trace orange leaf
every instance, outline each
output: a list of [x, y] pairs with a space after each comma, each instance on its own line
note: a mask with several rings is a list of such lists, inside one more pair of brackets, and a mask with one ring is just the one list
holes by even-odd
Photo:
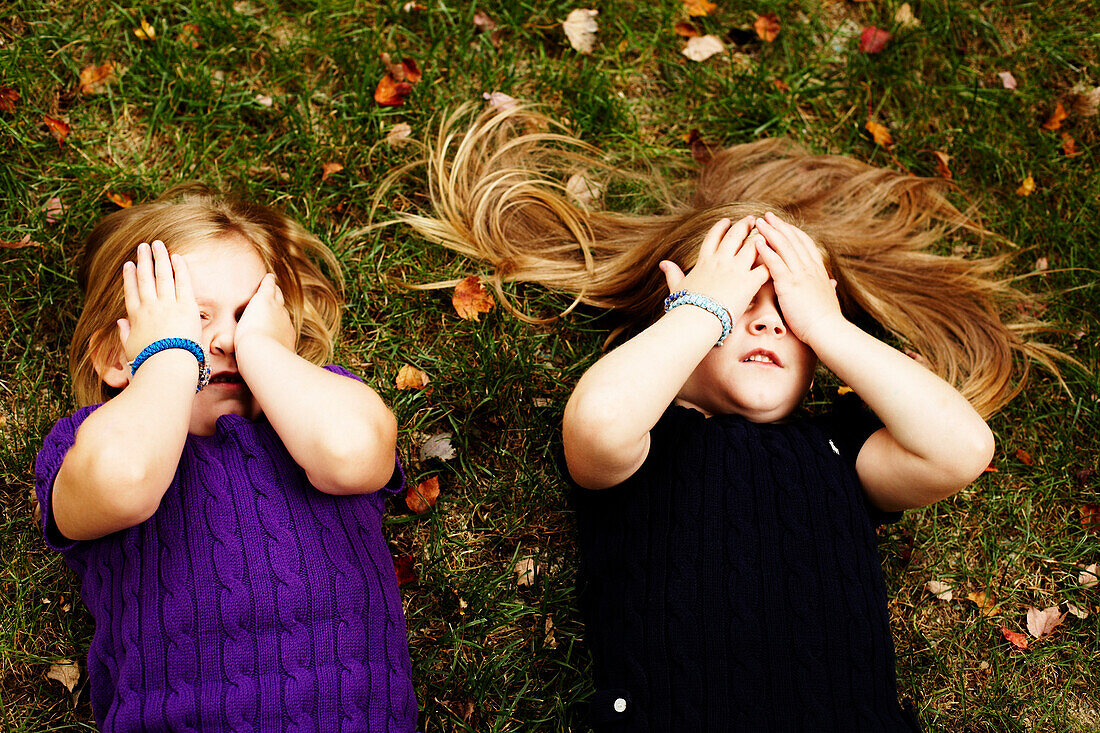
[[780, 31], [780, 25], [778, 17], [773, 13], [767, 13], [759, 15], [754, 24], [754, 29], [758, 37], [762, 40], [769, 43], [773, 42], [777, 37]]
[[156, 39], [156, 34], [155, 29], [147, 20], [142, 19], [138, 28], [134, 29], [134, 35], [141, 40], [145, 40], [152, 41]]
[[1017, 459], [1022, 463], [1028, 466], [1034, 465], [1034, 460], [1028, 452], [1021, 448], [1015, 451], [1015, 455]]
[[426, 373], [410, 365], [406, 364], [400, 368], [396, 378], [396, 387], [398, 390], [419, 389], [426, 387], [430, 380]]
[[999, 468], [991, 464], [984, 469], [983, 468], [983, 472], [988, 473], [994, 473], [999, 472]]
[[201, 28], [196, 24], [186, 24], [182, 26], [176, 38], [177, 42], [187, 45], [193, 48], [198, 48], [200, 45]]
[[1000, 632], [1004, 638], [1015, 646], [1018, 650], [1025, 650], [1028, 646], [1028, 639], [1023, 634], [1009, 630], [1004, 626], [1000, 626]]
[[107, 199], [121, 208], [130, 208], [132, 205], [132, 198], [128, 195], [124, 193], [107, 192], [106, 197]]
[[415, 566], [415, 562], [414, 557], [410, 554], [394, 557], [394, 565], [399, 586], [403, 586], [408, 584], [417, 582], [418, 578]]
[[675, 23], [674, 30], [677, 35], [686, 38], [699, 37], [701, 34], [692, 23], [685, 21]]
[[716, 4], [707, 0], [685, 0], [683, 4], [684, 9], [687, 14], [692, 17], [706, 16], [717, 8]]
[[377, 104], [384, 106], [400, 106], [404, 104], [405, 99], [412, 91], [412, 84], [404, 81], [398, 82], [391, 75], [387, 73], [380, 81], [374, 93], [374, 98]]
[[477, 276], [471, 276], [464, 279], [457, 284], [451, 302], [461, 319], [479, 321], [479, 314], [490, 312], [494, 305], [494, 300], [482, 284]]
[[871, 133], [875, 143], [887, 148], [894, 142], [890, 133], [887, 127], [869, 118], [864, 127]]
[[406, 503], [410, 510], [418, 514], [425, 513], [436, 505], [440, 491], [438, 476], [433, 476], [406, 493]]
[[867, 54], [872, 54], [881, 52], [885, 47], [892, 36], [889, 32], [874, 26], [868, 26], [862, 30], [859, 48], [860, 51]]
[[325, 162], [322, 167], [322, 182], [332, 175], [344, 169], [344, 166], [338, 162]]
[[993, 597], [984, 591], [972, 592], [967, 595], [967, 599], [976, 604], [982, 616], [991, 616], [996, 615], [999, 608]]
[[1032, 175], [1029, 174], [1022, 182], [1015, 194], [1026, 197], [1032, 194], [1036, 187], [1035, 182]]
[[72, 130], [69, 124], [62, 120], [48, 116], [43, 115], [43, 122], [58, 142], [60, 147]]
[[17, 103], [20, 97], [17, 91], [10, 87], [2, 86], [0, 89], [0, 111], [7, 113], [14, 112], [16, 101]]
[[80, 71], [80, 94], [100, 94], [105, 92], [108, 85], [117, 80], [114, 62], [108, 61], [100, 65], [88, 65]]
[[1082, 153], [1077, 148], [1075, 140], [1068, 132], [1062, 132], [1061, 136], [1063, 153], [1068, 157], [1076, 157]]
[[1096, 504], [1087, 504], [1079, 507], [1081, 518], [1080, 522], [1082, 527], [1087, 531], [1091, 531], [1095, 532], [1100, 531], [1100, 505]]
[[414, 60], [410, 59], [406, 59], [401, 62], [401, 64], [404, 69], [407, 80], [412, 83], [416, 83], [422, 78], [422, 74]]
[[1059, 129], [1063, 121], [1069, 116], [1064, 108], [1063, 103], [1059, 100], [1054, 111], [1051, 115], [1042, 125], [1042, 129], [1053, 131]]
[[941, 178], [950, 179], [953, 179], [953, 174], [948, 165], [952, 157], [940, 151], [934, 151], [933, 153], [937, 161], [937, 171]]

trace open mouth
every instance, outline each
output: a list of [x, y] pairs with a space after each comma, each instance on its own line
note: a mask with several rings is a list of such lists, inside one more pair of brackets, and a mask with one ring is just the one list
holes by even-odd
[[239, 373], [225, 371], [227, 372], [220, 372], [211, 376], [209, 384], [213, 385], [216, 384], [239, 385], [243, 386], [244, 382]]
[[775, 353], [762, 349], [755, 349], [747, 354], [741, 361], [744, 363], [754, 363], [769, 366], [773, 366], [782, 368], [782, 363]]

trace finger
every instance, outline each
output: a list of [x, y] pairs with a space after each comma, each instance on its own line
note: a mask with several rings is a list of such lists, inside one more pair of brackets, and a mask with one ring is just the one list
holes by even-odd
[[808, 267], [815, 262], [816, 246], [808, 236], [797, 227], [783, 220], [772, 212], [768, 212], [765, 216], [765, 222], [784, 235], [789, 245], [787, 252], [798, 260], [788, 264]]
[[660, 263], [659, 267], [664, 274], [668, 288], [670, 293], [674, 292], [679, 289], [679, 285], [683, 280], [685, 275], [678, 265], [670, 261], [665, 260]]
[[150, 302], [156, 299], [156, 287], [153, 269], [151, 249], [149, 244], [143, 242], [137, 247], [136, 270], [137, 292], [142, 302]]
[[791, 271], [787, 261], [775, 250], [770, 239], [766, 239], [763, 243], [756, 248], [759, 257], [763, 262], [766, 267], [773, 278], [779, 280], [783, 279], [789, 275]]
[[723, 237], [731, 225], [731, 221], [727, 218], [722, 218], [715, 223], [708, 232], [704, 239], [699, 251], [699, 258], [702, 259], [706, 256], [713, 255], [717, 250], [721, 242]]
[[125, 306], [128, 316], [132, 317], [137, 311], [140, 305], [140, 294], [139, 296], [136, 274], [136, 265], [130, 261], [124, 262], [122, 275], [123, 279], [123, 289]]
[[792, 271], [796, 269], [805, 269], [806, 263], [798, 252], [798, 248], [791, 240], [787, 233], [773, 225], [767, 220], [760, 220], [757, 227], [766, 240], [766, 246], [783, 260], [787, 271]]
[[175, 297], [178, 302], [190, 304], [195, 302], [189, 270], [185, 258], [178, 254], [171, 255], [171, 262], [175, 275], [174, 279], [175, 283]]
[[155, 280], [158, 299], [175, 299], [175, 287], [171, 259], [166, 247], [162, 241], [155, 239], [151, 246], [154, 265]]
[[749, 233], [753, 226], [755, 219], [751, 216], [747, 216], [736, 222], [729, 228], [722, 238], [717, 251], [717, 255], [721, 258], [736, 256], [740, 251]]

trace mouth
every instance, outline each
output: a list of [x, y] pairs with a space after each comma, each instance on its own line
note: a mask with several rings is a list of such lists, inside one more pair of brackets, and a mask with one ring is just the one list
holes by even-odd
[[245, 383], [243, 379], [238, 372], [222, 371], [211, 376], [209, 385], [213, 385], [218, 384], [243, 387]]
[[764, 349], [754, 349], [744, 356], [741, 361], [743, 363], [751, 363], [782, 368], [783, 364], [777, 355], [773, 352], [768, 351]]

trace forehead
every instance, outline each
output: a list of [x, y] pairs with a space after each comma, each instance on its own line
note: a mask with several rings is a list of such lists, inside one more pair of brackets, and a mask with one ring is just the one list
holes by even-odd
[[181, 253], [186, 261], [196, 295], [208, 295], [214, 292], [246, 292], [250, 295], [268, 270], [265, 263], [254, 247], [240, 236], [231, 234], [206, 240], [182, 249]]

